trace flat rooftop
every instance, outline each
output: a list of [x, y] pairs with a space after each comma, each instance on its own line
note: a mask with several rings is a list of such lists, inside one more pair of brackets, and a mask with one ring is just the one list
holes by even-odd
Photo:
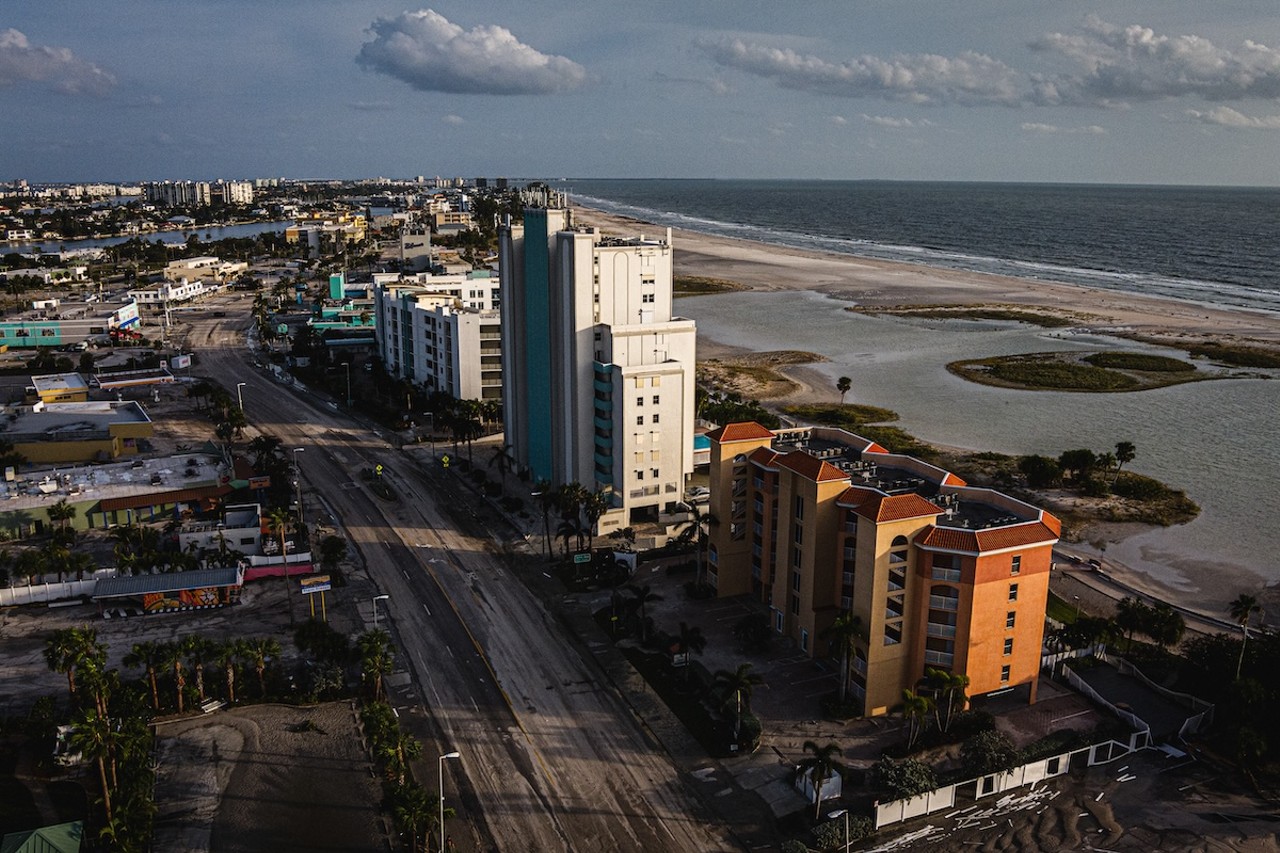
[[835, 467], [848, 477], [851, 486], [873, 489], [885, 495], [900, 495], [913, 493], [938, 506], [941, 511], [936, 526], [960, 529], [977, 530], [1027, 522], [1038, 518], [1035, 509], [1027, 505], [1025, 513], [1016, 513], [1006, 506], [998, 506], [976, 499], [977, 490], [967, 489], [946, 470], [914, 458], [867, 449], [873, 442], [839, 429], [815, 427], [783, 431], [773, 442], [774, 452], [785, 453], [801, 450]]
[[85, 379], [77, 372], [70, 373], [35, 375], [31, 375], [31, 383], [38, 393], [48, 393], [78, 391], [87, 393], [88, 385]]
[[15, 482], [5, 482], [0, 477], [0, 512], [40, 507], [64, 498], [73, 504], [87, 501], [130, 497], [178, 489], [195, 488], [217, 484], [226, 470], [218, 455], [204, 452], [188, 452], [176, 455], [102, 464], [66, 464], [33, 471], [23, 471]]
[[112, 425], [126, 423], [150, 423], [150, 419], [140, 404], [135, 401], [90, 401], [40, 404], [29, 407], [11, 407], [0, 419], [0, 436], [7, 440], [73, 439], [78, 433], [102, 432]]

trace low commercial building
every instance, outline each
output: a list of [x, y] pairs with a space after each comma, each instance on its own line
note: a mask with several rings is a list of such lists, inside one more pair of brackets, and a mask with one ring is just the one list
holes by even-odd
[[45, 403], [8, 407], [0, 420], [0, 440], [11, 442], [15, 450], [31, 464], [61, 464], [111, 460], [138, 453], [140, 442], [153, 436], [153, 424], [141, 405], [133, 401], [93, 401], [89, 402]]
[[264, 524], [260, 504], [240, 504], [226, 506], [220, 521], [192, 521], [184, 523], [177, 533], [180, 548], [185, 552], [193, 547], [207, 551], [235, 551], [245, 555], [261, 555]]
[[43, 403], [88, 402], [88, 382], [78, 373], [69, 373], [37, 375], [31, 376], [31, 385], [28, 389], [28, 397]]
[[149, 574], [101, 579], [97, 581], [92, 598], [105, 618], [124, 616], [217, 608], [238, 603], [245, 578], [243, 569], [231, 567], [158, 574]]
[[1015, 691], [1030, 703], [1035, 700], [1053, 546], [1062, 528], [1053, 515], [996, 491], [970, 486], [950, 472], [911, 457], [889, 453], [876, 443], [842, 430], [817, 427], [771, 430], [754, 423], [737, 423], [710, 432], [710, 514], [720, 522], [710, 528], [709, 579], [721, 596], [750, 594], [769, 606], [771, 628], [810, 656], [842, 657], [840, 650], [821, 638], [841, 614], [856, 618], [858, 627], [848, 676], [868, 715], [885, 714], [933, 668], [968, 676], [970, 697]]
[[49, 317], [33, 312], [28, 315], [0, 322], [0, 345], [14, 348], [55, 347], [123, 335], [133, 335], [140, 324], [137, 301], [131, 300], [117, 304], [96, 303], [73, 309], [63, 306], [58, 316]]

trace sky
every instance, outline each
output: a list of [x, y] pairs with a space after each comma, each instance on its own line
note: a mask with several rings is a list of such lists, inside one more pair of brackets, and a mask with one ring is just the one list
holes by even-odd
[[67, 181], [436, 176], [533, 178], [588, 177], [889, 179], [1280, 186], [1280, 10], [1274, 0], [932, 0], [644, 0], [521, 0], [432, 0], [431, 5], [339, 0], [3, 0], [0, 14], [0, 180]]

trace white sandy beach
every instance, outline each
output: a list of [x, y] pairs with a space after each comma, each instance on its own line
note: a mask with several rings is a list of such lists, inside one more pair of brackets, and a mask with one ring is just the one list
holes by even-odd
[[[832, 300], [832, 312], [842, 303], [869, 307], [911, 305], [1010, 306], [1068, 312], [1081, 318], [1081, 326], [1096, 335], [1135, 334], [1175, 345], [1201, 339], [1280, 346], [1280, 320], [1270, 313], [1212, 307], [1188, 302], [1079, 286], [989, 275], [804, 250], [683, 231], [673, 232], [676, 274], [732, 281], [754, 294], [804, 292], [806, 300], [816, 293]], [[1150, 594], [1216, 615], [1219, 599], [1241, 590], [1257, 590], [1269, 609], [1280, 610], [1280, 594], [1273, 588], [1259, 589], [1267, 580], [1260, 568], [1222, 561], [1202, 568], [1203, 555], [1174, 553], [1177, 546], [1167, 546], [1159, 562], [1180, 568], [1166, 575], [1151, 565], [1146, 572], [1125, 565], [1116, 558], [1125, 550], [1116, 544], [1126, 539], [1150, 551], [1152, 541], [1163, 544], [1162, 532], [1131, 525], [1101, 528], [1082, 549], [1086, 554], [1105, 542], [1108, 566], [1118, 578]], [[781, 348], [807, 349], [803, 341], [759, 343], [736, 334], [723, 341], [700, 326], [698, 344], [699, 360]], [[816, 367], [784, 367], [783, 372], [800, 385], [785, 397], [768, 400], [772, 404], [832, 399], [829, 377]], [[665, 233], [666, 228], [595, 210], [576, 208], [576, 221], [619, 235]], [[705, 298], [732, 301], [739, 296], [731, 294]]]

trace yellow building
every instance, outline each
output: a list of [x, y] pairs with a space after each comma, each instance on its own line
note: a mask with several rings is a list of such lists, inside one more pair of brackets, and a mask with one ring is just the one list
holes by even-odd
[[153, 425], [142, 406], [132, 401], [94, 401], [96, 402], [37, 403], [29, 407], [16, 407], [7, 411], [7, 417], [0, 419], [0, 440], [11, 442], [15, 450], [32, 464], [58, 464], [106, 461], [136, 454], [139, 441], [153, 436]]
[[867, 714], [883, 714], [900, 701], [903, 689], [915, 689], [929, 667], [969, 676], [969, 696], [1015, 691], [1035, 702], [1052, 547], [1060, 535], [1060, 522], [1050, 514], [994, 490], [971, 487], [955, 475], [917, 459], [888, 453], [882, 446], [839, 429], [801, 428], [772, 431], [750, 422], [728, 425], [710, 433], [710, 513], [721, 522], [710, 529], [709, 578], [721, 596], [750, 594], [769, 606], [772, 629], [810, 656], [842, 656], [823, 636], [838, 616], [850, 613], [860, 624], [848, 677]]
[[39, 375], [33, 375], [27, 393], [28, 398], [44, 403], [86, 402], [88, 398], [88, 384], [80, 373], [70, 373]]

